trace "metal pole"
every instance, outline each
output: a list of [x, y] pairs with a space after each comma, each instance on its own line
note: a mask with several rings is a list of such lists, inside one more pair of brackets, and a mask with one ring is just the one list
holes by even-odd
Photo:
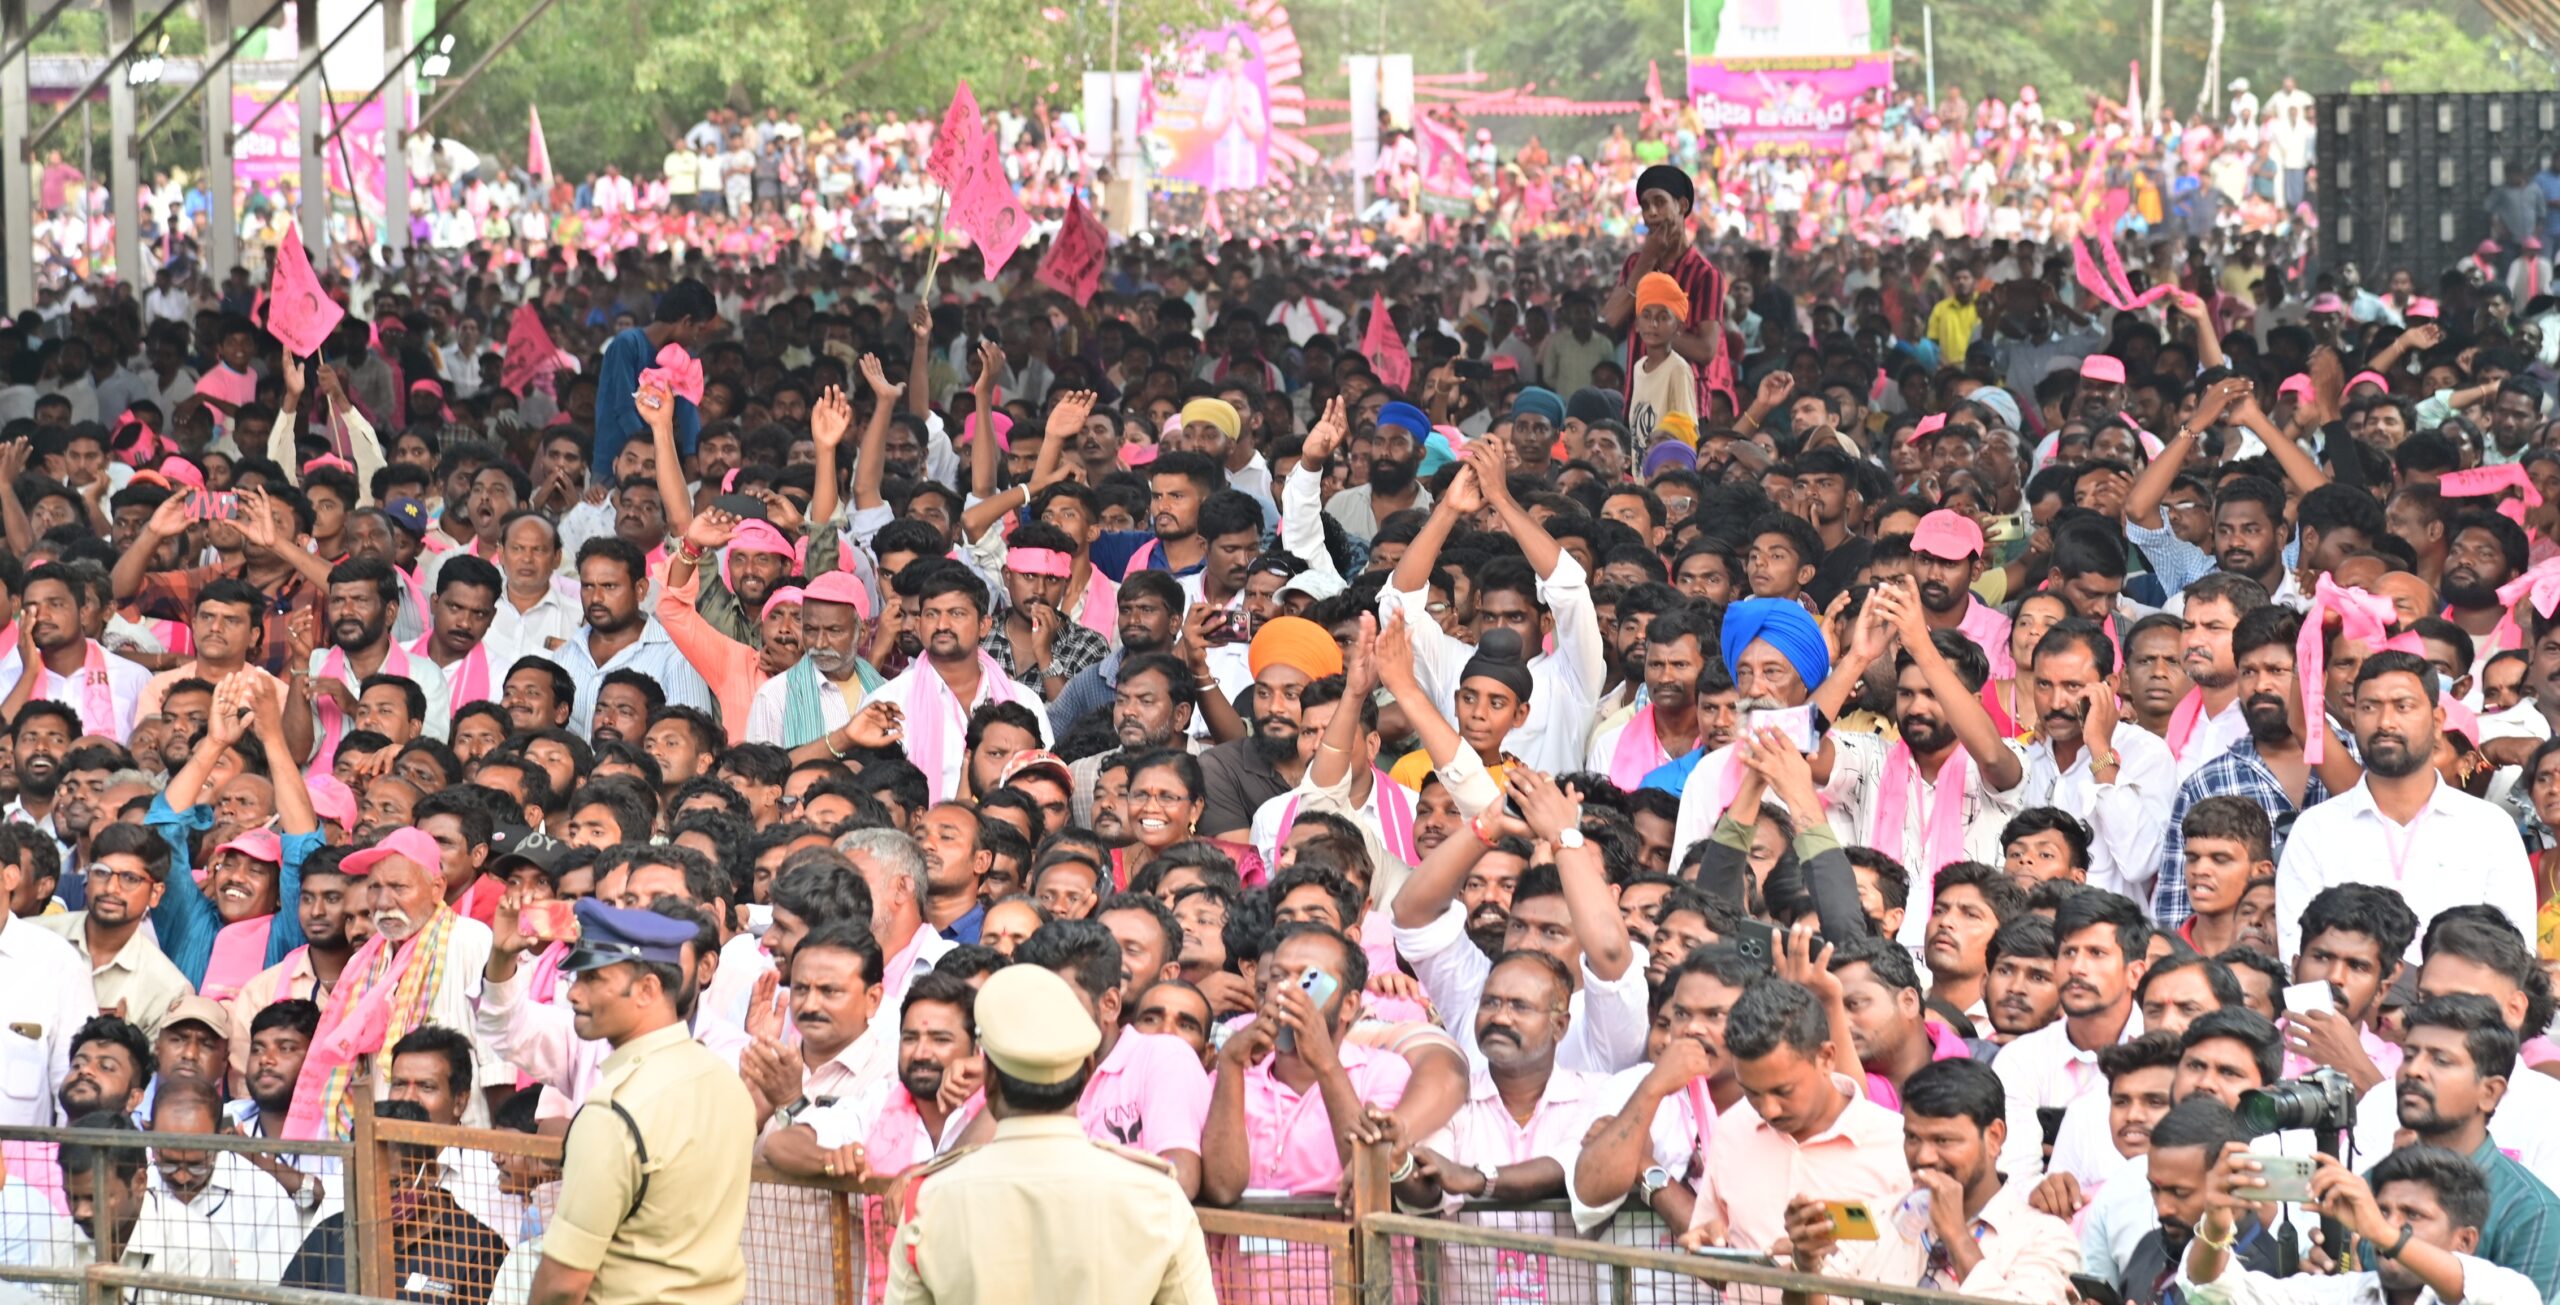
[[[380, 100], [383, 132], [379, 149], [384, 172], [384, 217], [376, 233], [381, 249], [406, 249], [409, 244], [409, 171], [407, 163], [405, 119], [410, 103], [410, 79], [403, 75], [408, 69], [406, 0], [383, 0], [382, 18], [385, 40], [385, 84], [374, 89]], [[337, 137], [345, 131], [344, 119], [329, 134]]]
[[[286, 0], [273, 0], [261, 14], [242, 29], [221, 54], [200, 69], [197, 81], [184, 87], [137, 131], [137, 146], [150, 140], [200, 92], [211, 98], [216, 92], [209, 89], [218, 79], [224, 95], [232, 83], [227, 69], [240, 51], [281, 11]], [[214, 16], [211, 0], [207, 0], [208, 32], [214, 31]], [[223, 11], [226, 16], [229, 11], [228, 0], [224, 0]], [[224, 110], [226, 124], [229, 111], [227, 105]], [[230, 30], [226, 17], [223, 30]]]
[[[13, 55], [0, 63], [0, 194], [21, 219], [0, 223], [0, 285], [5, 285], [6, 309], [12, 316], [33, 307], [36, 298], [32, 228], [41, 211], [30, 153], [25, 143], [29, 124], [27, 63], [14, 55], [29, 41], [28, 0], [0, 0], [0, 36], [8, 40]], [[58, 14], [68, 3], [48, 13]]]
[[331, 124], [332, 129], [326, 136], [315, 136], [313, 150], [321, 155], [325, 175], [329, 143], [335, 140], [341, 173], [348, 183], [352, 221], [359, 246], [369, 248], [375, 244], [375, 232], [368, 229], [368, 221], [361, 206], [364, 196], [358, 188], [350, 149], [336, 131], [357, 112], [360, 102], [350, 102], [342, 112], [324, 66], [317, 79], [325, 106], [324, 121]]
[[[2164, 0], [2151, 0], [2150, 25], [2150, 55], [2146, 107], [2155, 116], [2159, 113], [2163, 92], [2162, 58], [2164, 12]], [[2143, 124], [2135, 124], [2138, 133]]]
[[1933, 6], [1924, 5], [1923, 11], [1924, 29], [1924, 61], [1928, 103], [1935, 105], [1937, 99], [1937, 85], [1935, 75]]
[[134, 13], [133, 0], [107, 0], [107, 32], [109, 44], [125, 51], [107, 67], [112, 151], [109, 165], [117, 276], [128, 286], [136, 287], [136, 294], [147, 279], [141, 262], [139, 161], [130, 145], [136, 122], [135, 89], [121, 67], [139, 41], [133, 34]]
[[[359, 99], [373, 99], [381, 96], [392, 84], [405, 76], [416, 59], [427, 51], [438, 38], [450, 29], [452, 22], [470, 5], [470, 0], [458, 0], [458, 2], [441, 8], [437, 25], [419, 40], [404, 47], [393, 60], [386, 52], [386, 72], [383, 78], [365, 92]], [[344, 130], [349, 120], [342, 120], [331, 129], [331, 137]], [[387, 12], [394, 0], [382, 0]], [[407, 125], [404, 115], [403, 132], [414, 130]]]
[[[112, 76], [116, 75], [140, 43], [155, 34], [161, 26], [186, 0], [171, 0], [170, 4], [158, 12], [152, 20], [110, 53], [100, 71], [77, 91], [70, 102], [42, 127], [30, 136], [25, 146], [26, 151], [41, 149], [54, 133], [63, 126], [75, 107], [86, 110], [91, 96]], [[84, 149], [84, 171], [89, 162]], [[114, 42], [111, 25], [110, 44]]]
[[[15, 61], [39, 37], [53, 25], [54, 21], [73, 8], [69, 0], [51, 7], [26, 31], [7, 37], [6, 49], [0, 49], [0, 66]], [[23, 19], [23, 9], [19, 12]]]
[[[300, 98], [296, 137], [301, 191], [298, 209], [302, 242], [316, 264], [326, 259], [332, 246], [331, 203], [327, 185], [325, 158], [318, 145], [319, 133], [328, 116], [324, 89], [317, 78], [300, 76]], [[336, 42], [321, 46], [319, 4], [307, 1], [296, 6], [298, 48], [309, 62], [300, 73], [317, 71]], [[338, 40], [353, 30], [357, 17], [350, 17]]]
[[[314, 36], [310, 43], [299, 47], [303, 61], [292, 76], [277, 92], [276, 97], [261, 107], [260, 112], [238, 129], [238, 135], [243, 136], [256, 129], [276, 106], [280, 104], [316, 70], [321, 60], [352, 33], [356, 24], [379, 0], [369, 0], [364, 8], [349, 16], [345, 28], [314, 56], [308, 52], [318, 44], [316, 36], [317, 15], [313, 14]], [[303, 27], [297, 13], [297, 32]]]
[[[229, 60], [241, 45], [236, 40], [196, 84], [204, 91], [204, 144], [210, 232], [205, 244], [209, 277], [218, 282], [238, 261], [238, 220], [235, 206], [236, 164], [231, 129], [233, 89]], [[207, 36], [232, 34], [231, 0], [204, 0]], [[155, 127], [196, 89], [191, 88], [150, 124]]]
[[543, 14], [554, 4], [557, 0], [538, 0], [534, 7], [512, 28], [461, 75], [443, 88], [441, 94], [408, 126], [411, 133], [424, 133], [436, 117], [465, 90]]

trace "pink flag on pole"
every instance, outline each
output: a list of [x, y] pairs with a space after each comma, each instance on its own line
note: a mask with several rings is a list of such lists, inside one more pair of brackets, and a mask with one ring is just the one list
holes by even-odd
[[521, 397], [546, 384], [559, 368], [558, 351], [534, 305], [527, 303], [518, 306], [508, 328], [501, 381], [504, 388]]
[[977, 244], [985, 264], [985, 275], [991, 278], [1006, 264], [1030, 229], [1030, 221], [1005, 174], [995, 138], [981, 131], [976, 132], [971, 153], [963, 158], [957, 179], [952, 185], [948, 226], [968, 233]]
[[1040, 283], [1072, 298], [1080, 305], [1088, 303], [1096, 291], [1108, 252], [1108, 233], [1078, 196], [1074, 196], [1061, 226], [1041, 260], [1035, 274]]
[[956, 190], [961, 182], [962, 169], [976, 151], [977, 142], [985, 136], [979, 107], [964, 78], [959, 83], [930, 149], [926, 163], [927, 173], [948, 188]]
[[1395, 328], [1382, 295], [1373, 294], [1373, 304], [1362, 351], [1381, 381], [1391, 388], [1401, 390], [1408, 386], [1412, 377], [1412, 363], [1405, 345]]
[[289, 225], [278, 251], [268, 295], [268, 329], [293, 355], [306, 357], [317, 353], [345, 315], [344, 309], [328, 296], [311, 267], [296, 225]]
[[530, 123], [528, 140], [526, 169], [532, 175], [547, 179], [554, 175], [544, 132], [539, 118], [538, 105], [529, 105]]

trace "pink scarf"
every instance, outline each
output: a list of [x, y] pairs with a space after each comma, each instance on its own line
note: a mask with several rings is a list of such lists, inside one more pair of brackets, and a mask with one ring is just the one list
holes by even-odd
[[1116, 596], [1120, 586], [1111, 580], [1099, 567], [1088, 564], [1089, 578], [1076, 618], [1078, 623], [1112, 641], [1117, 642]]
[[[388, 970], [374, 982], [364, 985], [360, 978], [382, 962], [390, 941], [378, 932], [357, 949], [343, 970], [337, 1000], [324, 1004], [321, 1024], [309, 1047], [283, 1136], [298, 1140], [330, 1137], [326, 1086], [334, 1074], [383, 1049], [392, 1016], [391, 1005], [412, 965], [420, 962], [419, 943], [431, 933], [422, 927], [391, 956]], [[436, 931], [439, 942], [447, 931]]]
[[[1410, 866], [1420, 865], [1420, 856], [1413, 843], [1413, 792], [1395, 781], [1385, 771], [1372, 767], [1373, 791], [1382, 843], [1388, 852]], [[1279, 828], [1281, 840], [1285, 841], [1289, 830], [1293, 828], [1299, 807], [1300, 795], [1293, 793], [1284, 807]]]
[[2341, 619], [2339, 638], [2368, 643], [2369, 653], [2395, 649], [2425, 657], [2423, 641], [2413, 630], [2391, 637], [2388, 628], [2397, 623], [2397, 611], [2389, 599], [2360, 589], [2339, 586], [2324, 573], [2317, 580], [2312, 604], [2297, 638], [2297, 678], [2301, 689], [2307, 734], [2303, 750], [2306, 763], [2319, 766], [2324, 760], [2328, 730], [2320, 727], [2326, 719], [2325, 687], [2327, 638], [2324, 631], [2324, 614], [2335, 611]]
[[1670, 761], [1670, 757], [1661, 745], [1654, 727], [1654, 708], [1649, 704], [1637, 710], [1621, 732], [1611, 757], [1610, 778], [1619, 788], [1631, 792], [1640, 787], [1646, 774]]
[[2204, 696], [2201, 688], [2191, 688], [2190, 692], [2175, 707], [2168, 724], [2166, 741], [2174, 758], [2182, 758], [2204, 713]]
[[[961, 702], [928, 661], [915, 667], [920, 690], [907, 706], [911, 726], [907, 732], [913, 758], [930, 783], [934, 802], [949, 801], [958, 788], [957, 780], [945, 780], [943, 766], [954, 741], [964, 740], [972, 705]], [[1033, 704], [988, 653], [975, 653], [981, 680], [981, 694], [983, 701]]]
[[[332, 773], [336, 751], [345, 731], [345, 715], [328, 696], [316, 696], [315, 710], [322, 731], [306, 773], [319, 775]], [[379, 673], [407, 678], [410, 671], [410, 653], [396, 641], [388, 641]], [[349, 684], [351, 691], [357, 685], [349, 680], [349, 666], [346, 651], [333, 645], [325, 656], [320, 674]]]
[[[1911, 868], [1917, 877], [1933, 880], [1939, 868], [1965, 858], [1964, 795], [1976, 780], [1976, 767], [1970, 755], [1959, 746], [1940, 766], [1922, 834], [1922, 857]], [[1906, 800], [1917, 767], [1909, 745], [1897, 742], [1887, 750], [1870, 843], [1890, 855], [1900, 857], [1906, 844]]]
[[217, 934], [209, 962], [199, 989], [202, 996], [219, 1001], [228, 1001], [245, 983], [264, 969], [275, 915], [271, 913], [224, 926]]
[[[487, 651], [484, 642], [475, 645], [446, 675], [449, 688], [448, 707], [455, 712], [474, 702], [493, 701]], [[431, 631], [407, 646], [408, 653], [431, 659], [430, 644], [435, 634]]]
[[86, 644], [83, 665], [78, 673], [83, 733], [121, 739], [126, 732], [119, 727], [115, 706], [115, 698], [106, 664], [106, 651], [100, 642], [89, 640]]

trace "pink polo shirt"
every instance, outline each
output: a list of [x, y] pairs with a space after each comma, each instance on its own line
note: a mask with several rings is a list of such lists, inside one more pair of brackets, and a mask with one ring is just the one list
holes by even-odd
[[1091, 1075], [1078, 1106], [1078, 1121], [1092, 1140], [1130, 1147], [1158, 1156], [1178, 1149], [1198, 1153], [1211, 1094], [1211, 1079], [1188, 1044], [1170, 1035], [1123, 1030], [1112, 1050]]
[[[1303, 1097], [1271, 1073], [1275, 1057], [1267, 1057], [1246, 1071], [1244, 1086], [1247, 1137], [1251, 1161], [1247, 1187], [1251, 1193], [1332, 1195], [1338, 1188], [1343, 1174], [1335, 1143], [1335, 1130], [1319, 1090], [1312, 1085]], [[1411, 1073], [1408, 1063], [1400, 1056], [1347, 1043], [1337, 1049], [1357, 1097], [1365, 1104], [1388, 1110], [1398, 1105]]]
[[1830, 1077], [1849, 1101], [1831, 1127], [1802, 1143], [1764, 1122], [1746, 1096], [1718, 1117], [1711, 1138], [1715, 1162], [1700, 1176], [1693, 1228], [1721, 1218], [1727, 1228], [1731, 1247], [1766, 1251], [1784, 1236], [1784, 1208], [1794, 1197], [1865, 1202], [1872, 1208], [1892, 1208], [1912, 1186], [1904, 1155], [1902, 1117], [1864, 1097], [1857, 1081], [1836, 1073]]

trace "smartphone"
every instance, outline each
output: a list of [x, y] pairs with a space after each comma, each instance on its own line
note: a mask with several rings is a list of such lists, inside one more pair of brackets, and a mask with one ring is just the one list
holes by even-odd
[[[1340, 984], [1330, 973], [1311, 967], [1302, 972], [1296, 980], [1298, 986], [1319, 1010], [1336, 994]], [[1275, 1045], [1280, 1051], [1294, 1051], [1294, 1030], [1283, 1028], [1276, 1034]]]
[[1817, 747], [1811, 703], [1806, 703], [1790, 708], [1753, 710], [1747, 714], [1746, 728], [1754, 732], [1764, 729], [1778, 729], [1804, 754], [1811, 755]]
[[1710, 1246], [1700, 1246], [1693, 1249], [1693, 1254], [1714, 1259], [1776, 1268], [1776, 1260], [1766, 1252], [1734, 1248]]
[[1777, 930], [1768, 922], [1746, 917], [1737, 921], [1737, 925], [1729, 939], [1743, 955], [1761, 965], [1773, 967], [1777, 948]]
[[2289, 1013], [2315, 1011], [2335, 1014], [2334, 994], [2330, 985], [2324, 981], [2289, 985], [2282, 990], [2282, 1009]]
[[1880, 1231], [1871, 1211], [1862, 1201], [1826, 1201], [1825, 1209], [1833, 1227], [1835, 1239], [1846, 1241], [1880, 1241]]
[[529, 939], [543, 943], [574, 940], [579, 932], [574, 913], [574, 902], [567, 900], [551, 900], [526, 905], [519, 913], [519, 930]]
[[237, 518], [239, 496], [235, 491], [213, 492], [199, 491], [190, 498], [188, 511], [189, 519], [197, 521], [230, 520]]
[[710, 501], [709, 506], [726, 511], [741, 519], [767, 520], [767, 508], [765, 502], [756, 496], [738, 493], [728, 493], [716, 496]]
[[2086, 1274], [2074, 1273], [2069, 1278], [2071, 1285], [2084, 1305], [2123, 1305], [2123, 1298], [2120, 1291], [2110, 1282], [2105, 1279]]
[[2317, 1165], [2310, 1159], [2254, 1152], [2245, 1153], [2262, 1167], [2260, 1185], [2233, 1189], [2233, 1195], [2243, 1200], [2255, 1202], [2285, 1202], [2308, 1204], [2313, 1200], [2311, 1179]]

